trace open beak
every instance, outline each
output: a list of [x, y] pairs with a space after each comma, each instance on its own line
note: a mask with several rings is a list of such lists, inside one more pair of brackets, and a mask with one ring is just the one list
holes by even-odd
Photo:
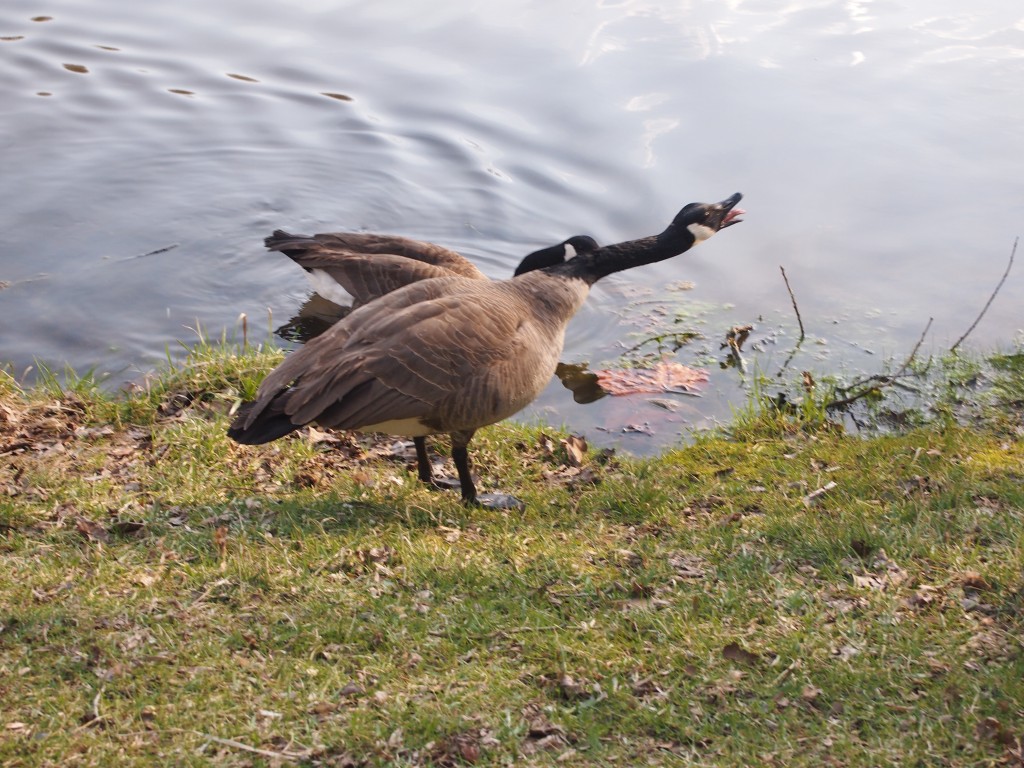
[[742, 193], [736, 193], [716, 205], [721, 217], [718, 222], [718, 229], [720, 230], [732, 225], [741, 221], [738, 217], [746, 213], [745, 210], [735, 207], [742, 198]]

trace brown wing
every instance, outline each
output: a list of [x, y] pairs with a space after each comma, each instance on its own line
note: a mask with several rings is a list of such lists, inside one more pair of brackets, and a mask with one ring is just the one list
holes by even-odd
[[475, 266], [459, 253], [435, 244], [399, 236], [362, 233], [327, 233], [310, 236], [294, 235], [278, 230], [264, 241], [269, 249], [284, 252], [303, 267], [327, 268], [334, 256], [387, 254], [442, 268], [451, 274], [478, 279], [485, 277]]
[[357, 254], [331, 253], [325, 256], [305, 259], [302, 264], [308, 268], [320, 268], [351, 295], [358, 306], [413, 283], [437, 277], [451, 277], [452, 271], [439, 266], [391, 254]]
[[507, 417], [529, 403], [549, 381], [560, 353], [564, 329], [571, 313], [556, 322], [537, 322], [529, 295], [518, 283], [449, 278], [420, 283], [390, 294], [350, 314], [325, 334], [298, 350], [268, 376], [246, 417], [245, 428], [259, 420], [261, 414], [286, 414], [294, 425], [315, 421], [342, 428], [357, 429], [396, 419], [417, 419], [437, 432], [475, 429]]

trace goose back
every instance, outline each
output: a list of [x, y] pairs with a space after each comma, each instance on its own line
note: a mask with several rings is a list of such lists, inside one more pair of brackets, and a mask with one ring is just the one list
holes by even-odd
[[563, 345], [566, 325], [585, 299], [589, 289], [585, 281], [559, 278], [537, 270], [510, 281], [483, 281], [460, 277], [436, 278], [404, 287], [358, 309], [292, 354], [264, 380], [254, 401], [237, 423], [243, 433], [262, 417], [281, 416], [296, 427], [314, 421], [330, 427], [413, 436], [450, 432], [468, 433], [512, 415], [532, 401], [552, 378]]
[[473, 264], [456, 252], [435, 244], [399, 236], [362, 233], [326, 233], [310, 236], [290, 234], [281, 230], [277, 230], [264, 241], [268, 249], [284, 253], [306, 270], [316, 292], [340, 305], [361, 305], [413, 282], [437, 277], [460, 276], [476, 279], [485, 279], [484, 274]]
[[[459, 276], [480, 280], [486, 279], [485, 275], [472, 263], [456, 252], [438, 245], [399, 236], [358, 233], [329, 233], [310, 236], [290, 234], [281, 230], [277, 230], [264, 241], [269, 250], [283, 252], [304, 268], [315, 291], [322, 296], [340, 305], [359, 306], [412, 283], [439, 277]], [[561, 263], [579, 254], [592, 251], [599, 246], [590, 236], [574, 236], [560, 243], [528, 254], [516, 268], [515, 275]]]

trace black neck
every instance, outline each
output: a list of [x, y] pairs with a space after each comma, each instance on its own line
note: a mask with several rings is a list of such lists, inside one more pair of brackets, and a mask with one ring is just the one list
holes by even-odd
[[696, 238], [685, 228], [671, 226], [660, 234], [599, 248], [589, 253], [580, 255], [563, 264], [547, 270], [552, 273], [581, 278], [591, 284], [610, 274], [632, 268], [664, 260], [680, 254], [692, 247]]

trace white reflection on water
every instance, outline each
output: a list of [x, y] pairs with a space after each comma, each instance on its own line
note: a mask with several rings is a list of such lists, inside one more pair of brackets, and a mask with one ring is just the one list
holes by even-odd
[[[274, 227], [313, 231], [369, 228], [433, 240], [467, 252], [492, 276], [505, 276], [524, 252], [578, 233], [610, 242], [658, 232], [684, 203], [744, 191], [748, 220], [683, 258], [601, 282], [568, 333], [566, 360], [609, 362], [644, 322], [639, 294], [656, 301], [665, 287], [689, 279], [696, 287], [672, 300], [690, 310], [711, 360], [729, 325], [757, 322], [765, 333], [793, 325], [777, 266], [786, 265], [811, 333], [825, 341], [793, 365], [865, 365], [863, 349], [897, 355], [915, 341], [927, 317], [935, 315], [936, 348], [960, 335], [998, 278], [1022, 221], [1024, 7], [1016, 0], [966, 6], [963, 2], [712, 0], [537, 3], [455, 0], [427, 7], [419, 0], [319, 0], [292, 5], [260, 0], [184, 0], [171, 4], [110, 0], [50, 0], [43, 23], [37, 0], [6, 0], [0, 7], [0, 163], [0, 357], [22, 370], [35, 359], [113, 374], [115, 384], [149, 370], [198, 321], [215, 336], [244, 310], [252, 319], [271, 307], [282, 322], [305, 298], [305, 280], [291, 265], [262, 252], [261, 239]], [[609, 411], [574, 409], [557, 386], [537, 404], [552, 420], [580, 426], [651, 418], [646, 403], [604, 405]], [[976, 336], [988, 344], [1013, 339], [1024, 303], [1024, 279], [1013, 273]], [[724, 415], [738, 396], [735, 372], [715, 373], [706, 399], [687, 411], [686, 425]]]

